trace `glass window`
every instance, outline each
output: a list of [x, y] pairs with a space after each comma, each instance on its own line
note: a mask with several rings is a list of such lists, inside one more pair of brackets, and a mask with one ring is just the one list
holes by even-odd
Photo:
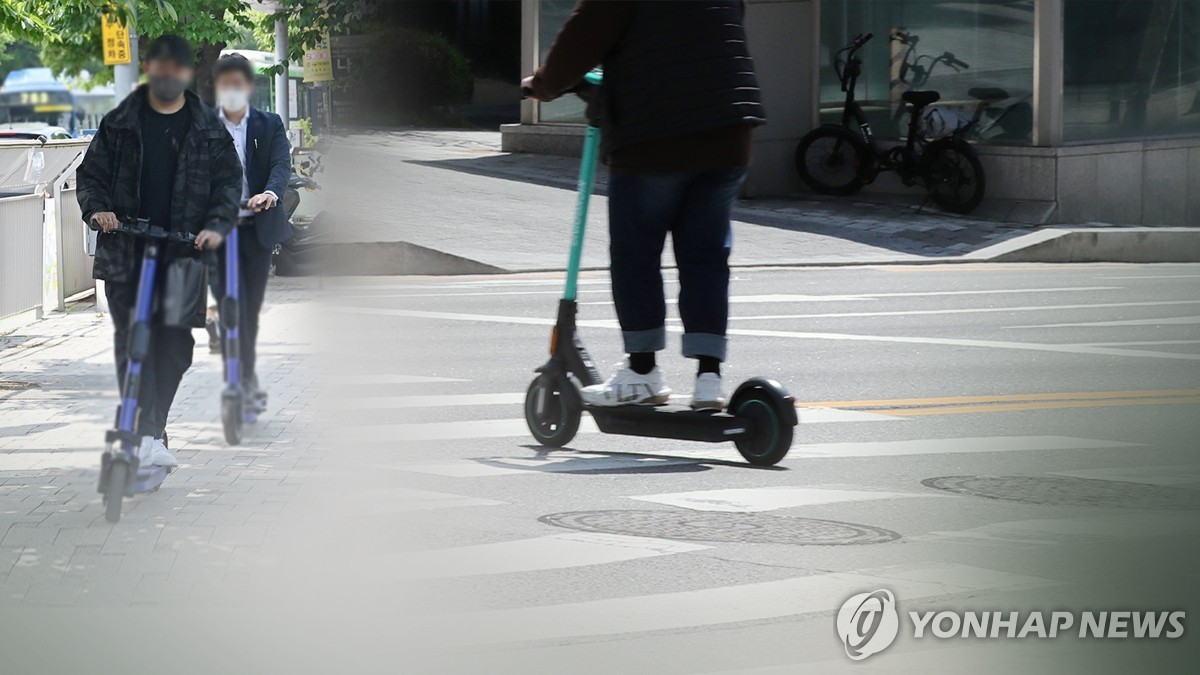
[[[576, 4], [576, 0], [539, 0], [540, 13], [538, 23], [538, 43], [539, 47], [538, 62], [542, 63], [549, 52], [556, 36]], [[584, 103], [575, 96], [564, 96], [550, 103], [539, 103], [538, 118], [539, 122], [584, 123]]]
[[1200, 132], [1200, 0], [1066, 0], [1064, 11], [1064, 137], [1068, 140], [1118, 139]]
[[1027, 143], [1032, 137], [1033, 107], [1034, 0], [945, 1], [941, 0], [824, 0], [821, 5], [821, 122], [839, 122], [844, 95], [833, 69], [833, 55], [857, 35], [871, 32], [876, 37], [858, 53], [864, 64], [856, 93], [876, 136], [899, 138], [907, 129], [907, 118], [900, 96], [906, 90], [936, 90], [942, 95], [936, 106], [961, 110], [966, 116], [980, 115], [974, 137], [992, 142]]

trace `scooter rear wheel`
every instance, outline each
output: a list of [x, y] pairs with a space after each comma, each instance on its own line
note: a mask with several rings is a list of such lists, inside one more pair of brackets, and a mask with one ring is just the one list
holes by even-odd
[[108, 470], [108, 482], [106, 486], [104, 497], [105, 507], [105, 515], [107, 522], [115, 524], [120, 521], [122, 513], [123, 499], [126, 493], [129, 480], [130, 464], [124, 461], [112, 461]]
[[243, 435], [243, 427], [245, 420], [244, 406], [240, 397], [227, 395], [222, 397], [222, 420], [226, 442], [232, 446], [240, 445]]
[[525, 399], [525, 417], [530, 432], [540, 444], [550, 447], [562, 447], [571, 441], [577, 433], [581, 421], [582, 409], [578, 394], [570, 380], [565, 377], [555, 377], [551, 378], [538, 376], [529, 386]]
[[793, 425], [786, 420], [784, 411], [777, 409], [780, 404], [777, 398], [760, 389], [751, 389], [740, 397], [736, 397], [730, 406], [730, 412], [739, 417], [751, 421], [754, 429], [753, 434], [736, 439], [735, 444], [740, 454], [751, 464], [761, 466], [773, 466], [783, 459], [789, 451], [793, 438]]

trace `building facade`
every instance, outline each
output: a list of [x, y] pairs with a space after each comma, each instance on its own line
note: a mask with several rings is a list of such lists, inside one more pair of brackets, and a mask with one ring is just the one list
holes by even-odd
[[[833, 71], [833, 54], [861, 32], [876, 36], [859, 54], [865, 63], [857, 94], [879, 138], [899, 138], [906, 123], [899, 96], [906, 88], [939, 90], [941, 108], [981, 115], [975, 140], [988, 177], [988, 214], [1023, 222], [1099, 222], [1145, 224], [1200, 225], [1200, 0], [748, 0], [746, 24], [770, 123], [756, 131], [753, 163], [746, 196], [785, 195], [802, 189], [794, 167], [794, 149], [801, 136], [817, 124], [838, 120], [844, 95]], [[569, 97], [546, 104], [524, 102], [521, 124], [502, 128], [506, 150], [569, 153], [579, 146], [583, 105]], [[529, 73], [547, 52], [575, 0], [522, 0], [522, 66]], [[867, 189], [878, 193], [908, 190], [885, 175]], [[973, 95], [983, 87], [992, 90], [986, 102]], [[949, 54], [956, 65], [937, 57]]]

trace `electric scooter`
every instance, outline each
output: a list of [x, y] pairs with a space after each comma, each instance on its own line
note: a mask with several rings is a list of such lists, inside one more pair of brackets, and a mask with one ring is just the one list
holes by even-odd
[[225, 296], [219, 302], [219, 317], [225, 333], [224, 347], [225, 385], [221, 395], [221, 415], [226, 443], [235, 446], [241, 443], [244, 424], [253, 424], [257, 422], [257, 415], [261, 411], [246, 390], [241, 371], [241, 348], [240, 335], [241, 299], [239, 253], [239, 225], [229, 231], [224, 243], [225, 255]]
[[[603, 433], [707, 442], [734, 442], [741, 455], [751, 464], [765, 466], [777, 464], [788, 452], [798, 420], [793, 397], [776, 380], [758, 376], [740, 384], [725, 411], [695, 410], [679, 405], [599, 407], [584, 405], [578, 388], [603, 382], [576, 330], [577, 286], [589, 202], [593, 187], [600, 137], [599, 125], [590, 107], [578, 184], [578, 199], [568, 262], [565, 287], [551, 335], [549, 360], [535, 370], [538, 374], [529, 387], [525, 398], [525, 418], [531, 434], [543, 446], [561, 447], [570, 442], [578, 431], [583, 411], [589, 413]], [[574, 93], [587, 100], [602, 81], [602, 73], [592, 70]]]
[[125, 220], [113, 231], [145, 240], [145, 244], [128, 349], [128, 362], [114, 428], [106, 432], [105, 439], [107, 447], [102, 459], [98, 490], [104, 497], [106, 520], [112, 524], [120, 521], [123, 498], [158, 490], [170, 471], [165, 467], [154, 465], [143, 467], [139, 465], [138, 449], [141, 439], [136, 430], [140, 409], [139, 399], [142, 368], [150, 346], [156, 276], [158, 271], [160, 246], [166, 242], [195, 243], [195, 234], [171, 232], [159, 227], [151, 227], [147, 219]]

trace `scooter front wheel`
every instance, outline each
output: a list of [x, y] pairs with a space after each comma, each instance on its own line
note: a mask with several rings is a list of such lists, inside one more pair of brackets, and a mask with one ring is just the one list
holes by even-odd
[[551, 377], [538, 376], [529, 386], [525, 399], [525, 418], [531, 433], [540, 444], [550, 447], [562, 447], [571, 441], [579, 429], [582, 413], [582, 406], [574, 384], [565, 376]]
[[226, 442], [233, 447], [241, 443], [243, 435], [243, 425], [245, 421], [245, 415], [243, 403], [241, 397], [236, 395], [224, 395], [222, 399], [222, 420]]
[[750, 389], [740, 396], [735, 396], [728, 410], [738, 417], [749, 420], [753, 426], [753, 433], [736, 439], [735, 444], [740, 454], [751, 464], [761, 466], [773, 466], [782, 460], [788, 452], [793, 440], [793, 423], [787, 418], [788, 411], [780, 410], [780, 398], [762, 389]]
[[127, 491], [131, 468], [128, 462], [122, 461], [112, 461], [108, 468], [108, 480], [104, 494], [105, 510], [105, 516], [107, 521], [114, 524], [120, 521], [122, 513], [123, 499]]

